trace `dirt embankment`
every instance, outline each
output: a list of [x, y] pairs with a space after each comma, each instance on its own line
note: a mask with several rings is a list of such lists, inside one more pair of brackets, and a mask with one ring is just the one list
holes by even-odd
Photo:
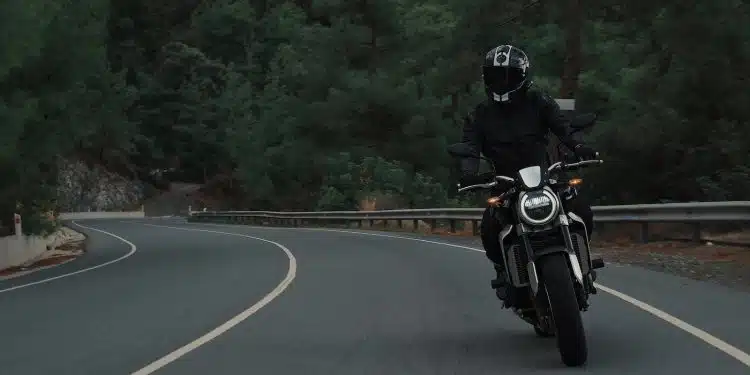
[[37, 270], [62, 264], [72, 260], [85, 253], [86, 249], [86, 236], [68, 227], [63, 226], [52, 236], [51, 243], [46, 251], [40, 256], [30, 260], [21, 265], [7, 268], [0, 270], [0, 279], [6, 279], [21, 276], [33, 272]]

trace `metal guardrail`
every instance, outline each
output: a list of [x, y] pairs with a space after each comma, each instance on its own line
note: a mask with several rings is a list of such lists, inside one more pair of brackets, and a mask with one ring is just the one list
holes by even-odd
[[[283, 224], [298, 226], [303, 226], [313, 221], [318, 222], [334, 221], [357, 222], [361, 227], [362, 221], [369, 220], [372, 226], [375, 221], [398, 221], [400, 227], [403, 221], [410, 220], [415, 222], [414, 228], [417, 228], [417, 221], [429, 221], [433, 229], [437, 226], [437, 221], [448, 221], [452, 232], [456, 231], [456, 221], [471, 221], [476, 235], [484, 208], [435, 208], [433, 209], [415, 209], [368, 211], [283, 212], [263, 211], [211, 211], [189, 212], [189, 221], [220, 221]], [[701, 241], [701, 224], [709, 222], [750, 222], [750, 201], [725, 201], [721, 202], [705, 202], [633, 205], [593, 206], [596, 223], [641, 223], [641, 239], [644, 243], [649, 241], [648, 223], [688, 223], [693, 225], [693, 240]]]

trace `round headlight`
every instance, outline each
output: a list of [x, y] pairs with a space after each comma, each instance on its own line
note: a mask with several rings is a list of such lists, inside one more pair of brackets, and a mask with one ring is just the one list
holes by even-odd
[[520, 201], [519, 208], [520, 217], [529, 224], [540, 225], [545, 224], [552, 220], [557, 213], [559, 203], [557, 197], [547, 190], [542, 190], [523, 194]]

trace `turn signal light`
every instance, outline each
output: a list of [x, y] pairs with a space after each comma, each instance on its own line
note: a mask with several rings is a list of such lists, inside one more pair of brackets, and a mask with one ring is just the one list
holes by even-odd
[[578, 178], [574, 178], [570, 180], [569, 180], [568, 184], [571, 186], [575, 186], [580, 185], [583, 181], [582, 179]]
[[488, 206], [489, 205], [494, 207], [498, 207], [502, 202], [502, 200], [500, 197], [494, 196], [496, 197], [491, 197], [487, 199]]

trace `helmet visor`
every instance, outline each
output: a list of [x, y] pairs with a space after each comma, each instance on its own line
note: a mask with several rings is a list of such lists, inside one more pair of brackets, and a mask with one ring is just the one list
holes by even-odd
[[491, 91], [497, 94], [502, 95], [519, 88], [525, 80], [526, 76], [524, 72], [520, 69], [515, 67], [507, 67], [485, 66], [483, 69], [483, 77], [485, 85], [488, 86]]

